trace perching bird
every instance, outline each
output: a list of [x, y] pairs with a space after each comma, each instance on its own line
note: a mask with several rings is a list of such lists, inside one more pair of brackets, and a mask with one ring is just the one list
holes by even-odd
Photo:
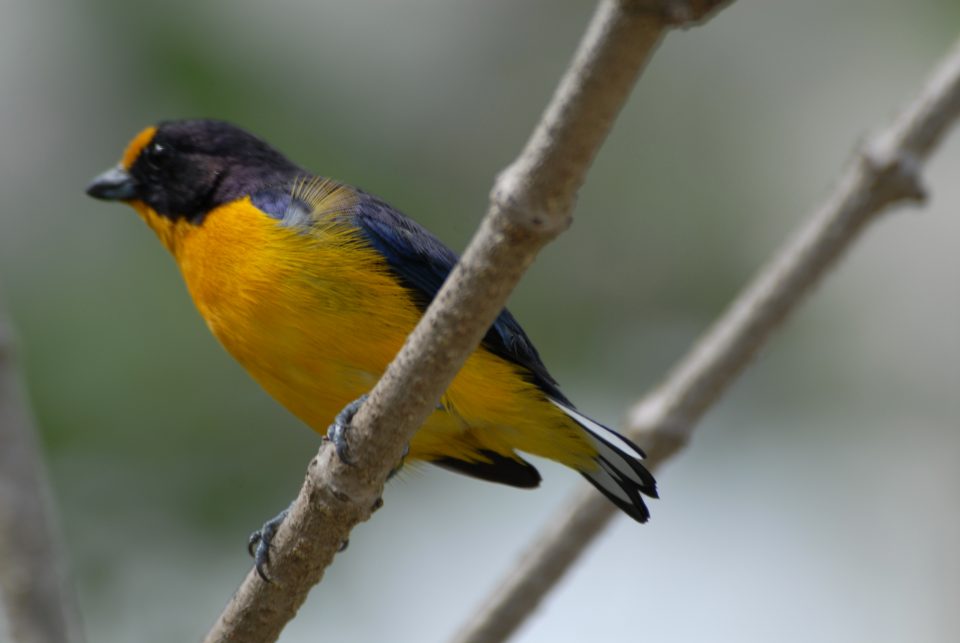
[[[338, 411], [373, 387], [455, 264], [458, 257], [427, 230], [375, 196], [342, 183], [307, 172], [261, 140], [231, 124], [213, 120], [166, 121], [143, 130], [128, 145], [120, 164], [96, 178], [86, 192], [95, 198], [128, 202], [154, 231], [178, 263], [195, 304], [220, 343], [278, 401], [315, 431], [324, 432]], [[644, 453], [621, 435], [580, 413], [559, 389], [523, 329], [507, 310], [503, 310], [410, 444], [407, 459], [424, 461], [481, 479], [526, 488], [539, 486], [540, 473], [517, 452], [545, 457], [575, 469], [632, 518], [643, 523], [650, 515], [640, 494], [657, 497], [655, 480], [640, 462]]]

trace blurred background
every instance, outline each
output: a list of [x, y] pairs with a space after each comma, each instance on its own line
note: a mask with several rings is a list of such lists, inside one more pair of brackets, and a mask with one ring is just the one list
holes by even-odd
[[[216, 344], [191, 304], [173, 262], [130, 208], [92, 201], [82, 192], [89, 179], [116, 161], [130, 136], [158, 119], [205, 116], [232, 120], [261, 135], [303, 165], [382, 195], [460, 251], [479, 221], [493, 177], [518, 152], [557, 82], [592, 12], [593, 3], [572, 0], [353, 2], [220, 0], [160, 2], [5, 0], [0, 32], [0, 289], [20, 337], [20, 355], [47, 458], [90, 642], [199, 640], [249, 568], [245, 537], [294, 497], [319, 439], [266, 396]], [[960, 365], [960, 132], [954, 132], [927, 170], [930, 204], [884, 216], [702, 423], [690, 448], [659, 474], [662, 496], [647, 527], [620, 517], [515, 639], [519, 641], [955, 641], [960, 627]], [[955, 0], [739, 1], [704, 28], [671, 35], [655, 57], [590, 174], [571, 230], [544, 252], [510, 302], [568, 395], [586, 412], [615, 426], [636, 399], [659, 379], [812, 206], [819, 202], [866, 133], [888, 122], [960, 31], [960, 5]], [[442, 641], [462, 622], [581, 479], [570, 471], [540, 462], [545, 482], [536, 493], [496, 487], [428, 468], [404, 474], [388, 488], [385, 508], [359, 528], [281, 641]]]

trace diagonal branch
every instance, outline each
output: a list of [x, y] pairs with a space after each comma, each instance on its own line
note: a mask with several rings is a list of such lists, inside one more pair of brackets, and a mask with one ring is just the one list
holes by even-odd
[[387, 473], [400, 459], [404, 447], [435, 406], [452, 379], [505, 304], [508, 295], [541, 248], [568, 227], [574, 198], [594, 157], [650, 55], [668, 27], [691, 24], [730, 0], [602, 0], [574, 59], [531, 138], [517, 160], [498, 176], [491, 195], [491, 205], [474, 239], [399, 354], [354, 418], [349, 441], [356, 466], [343, 465], [326, 447], [312, 460], [302, 489], [275, 538], [270, 569], [274, 582], [265, 584], [251, 571], [208, 635], [205, 641], [274, 641], [317, 582], [354, 525], [368, 518], [377, 506]]
[[[650, 466], [655, 469], [686, 446], [696, 423], [749, 363], [779, 325], [789, 315], [873, 220], [883, 211], [896, 204], [922, 201], [925, 196], [918, 173], [960, 115], [960, 40], [933, 71], [921, 93], [892, 124], [869, 141], [839, 179], [832, 194], [786, 244], [767, 263], [718, 320], [672, 370], [663, 383], [629, 410], [627, 433], [646, 448]], [[528, 616], [616, 513], [594, 494], [581, 491], [547, 526], [526, 550], [509, 575], [455, 638], [456, 643], [491, 643], [505, 640]]]
[[23, 643], [65, 643], [82, 641], [80, 622], [57, 535], [50, 497], [37, 439], [14, 363], [12, 331], [0, 317], [0, 600], [3, 604], [13, 640]]

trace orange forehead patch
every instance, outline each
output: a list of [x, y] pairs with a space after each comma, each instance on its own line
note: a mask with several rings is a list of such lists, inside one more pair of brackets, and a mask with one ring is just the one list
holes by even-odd
[[123, 155], [121, 163], [125, 171], [130, 169], [145, 146], [152, 140], [156, 132], [156, 126], [149, 126], [135, 136], [128, 145]]

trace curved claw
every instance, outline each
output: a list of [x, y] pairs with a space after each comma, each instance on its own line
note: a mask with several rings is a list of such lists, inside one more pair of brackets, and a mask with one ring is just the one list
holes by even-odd
[[328, 429], [327, 438], [334, 446], [338, 457], [344, 464], [351, 465], [355, 463], [349, 452], [349, 446], [346, 440], [346, 435], [352, 420], [359, 409], [369, 396], [364, 394], [343, 408], [337, 415], [333, 423]]
[[335, 421], [328, 429], [327, 438], [334, 445], [337, 455], [341, 462], [347, 465], [353, 465], [355, 462], [349, 452], [349, 447], [346, 441], [346, 434], [348, 426]]
[[266, 582], [272, 582], [265, 571], [269, 565], [269, 551], [270, 545], [280, 525], [288, 514], [289, 508], [282, 511], [278, 515], [264, 523], [262, 527], [250, 535], [247, 548], [249, 554], [254, 558], [256, 573]]
[[248, 541], [247, 549], [248, 553], [251, 557], [255, 557], [255, 552], [257, 544], [262, 540], [261, 530], [257, 530], [250, 534]]

